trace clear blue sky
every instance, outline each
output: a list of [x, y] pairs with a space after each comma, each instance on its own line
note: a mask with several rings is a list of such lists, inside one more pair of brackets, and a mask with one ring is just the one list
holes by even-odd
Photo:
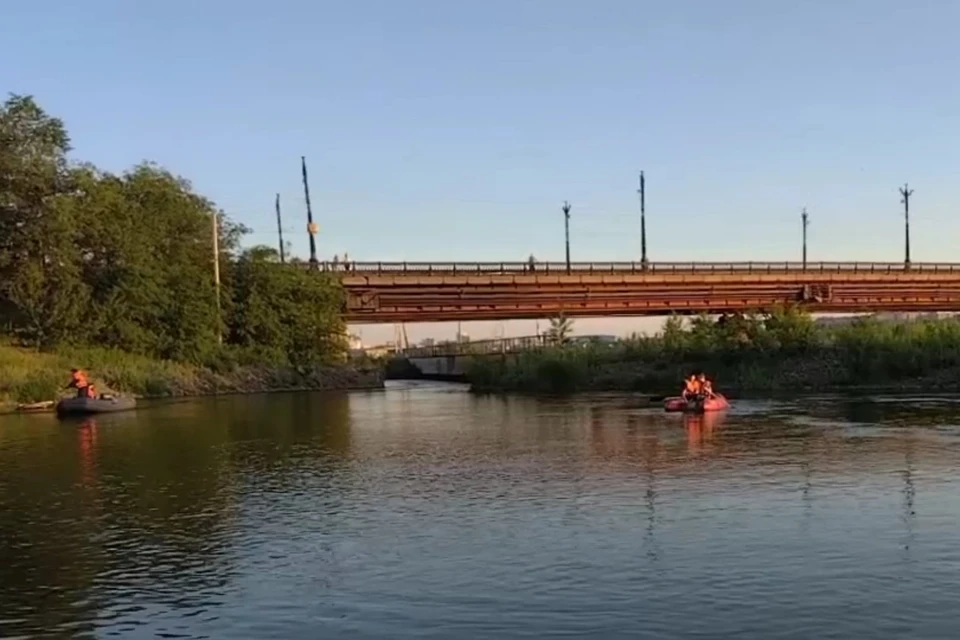
[[901, 260], [903, 239], [898, 187], [908, 180], [915, 191], [912, 210], [914, 260], [960, 260], [960, 82], [960, 3], [936, 0], [785, 1], [497, 0], [470, 3], [435, 0], [229, 2], [218, 0], [34, 2], [4, 4], [0, 35], [0, 90], [34, 95], [47, 110], [66, 119], [79, 157], [115, 171], [149, 158], [187, 177], [235, 218], [256, 229], [250, 241], [274, 244], [273, 194], [282, 193], [288, 235], [301, 255], [306, 252], [305, 216], [299, 177], [299, 155], [308, 157], [321, 257], [348, 251], [352, 259], [464, 260], [561, 259], [563, 254], [562, 200], [572, 202], [573, 259], [628, 260], [639, 256], [637, 171], [647, 171], [649, 252], [653, 260], [798, 259], [800, 207], [810, 210], [810, 259]]

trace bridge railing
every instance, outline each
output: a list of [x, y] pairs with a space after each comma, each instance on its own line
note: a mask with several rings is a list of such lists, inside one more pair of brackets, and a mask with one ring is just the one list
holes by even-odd
[[[555, 344], [554, 340], [548, 333], [534, 336], [529, 336], [461, 342], [450, 342], [420, 347], [413, 347], [400, 350], [399, 353], [408, 357], [438, 357], [472, 355], [486, 355], [514, 353], [539, 349]], [[584, 345], [597, 343], [604, 344], [610, 344], [616, 342], [616, 338], [609, 336], [586, 335], [569, 337], [566, 343]]]
[[543, 334], [538, 336], [530, 336], [462, 342], [441, 343], [429, 346], [413, 347], [401, 350], [402, 354], [409, 358], [424, 357], [438, 357], [472, 355], [488, 355], [506, 353], [514, 353], [542, 348], [550, 344], [549, 338]]
[[902, 262], [809, 262], [805, 265], [801, 262], [758, 262], [746, 261], [720, 263], [698, 262], [665, 262], [644, 264], [640, 262], [579, 262], [568, 265], [562, 262], [471, 262], [322, 262], [317, 266], [321, 271], [370, 275], [400, 273], [412, 275], [445, 274], [509, 274], [524, 273], [567, 274], [615, 273], [658, 274], [682, 273], [789, 272], [839, 272], [872, 273], [921, 272], [925, 273], [960, 272], [960, 263], [914, 263], [907, 265]]

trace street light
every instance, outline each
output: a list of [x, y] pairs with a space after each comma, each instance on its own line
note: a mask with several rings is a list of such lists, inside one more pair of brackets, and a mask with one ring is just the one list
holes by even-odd
[[571, 205], [565, 201], [562, 210], [564, 214], [565, 224], [565, 245], [566, 267], [567, 274], [569, 274], [571, 270], [570, 251], [569, 228], [569, 224]]
[[807, 229], [809, 224], [808, 215], [805, 207], [804, 207], [801, 214], [802, 222], [802, 266], [805, 271], [807, 268]]
[[905, 224], [905, 268], [909, 268], [911, 263], [910, 252], [910, 239], [909, 216], [909, 200], [914, 190], [909, 189], [908, 185], [906, 182], [904, 186], [899, 189], [904, 206]]
[[316, 269], [318, 264], [315, 236], [318, 230], [318, 226], [313, 220], [310, 198], [306, 163], [304, 155], [301, 157], [302, 169], [302, 177], [307, 214], [308, 223], [307, 228], [309, 236], [310, 256], [309, 262], [312, 268]]
[[644, 172], [641, 170], [639, 178], [639, 189], [641, 220], [641, 266], [645, 271], [648, 265], [647, 250], [645, 223], [645, 181]]

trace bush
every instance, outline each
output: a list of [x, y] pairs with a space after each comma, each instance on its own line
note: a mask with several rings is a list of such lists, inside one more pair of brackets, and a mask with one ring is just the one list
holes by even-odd
[[45, 401], [56, 397], [60, 390], [64, 385], [62, 378], [55, 377], [51, 371], [34, 371], [27, 375], [25, 379], [15, 388], [15, 400], [20, 403], [29, 403]]
[[952, 318], [894, 323], [865, 318], [840, 326], [818, 326], [809, 315], [794, 307], [784, 307], [765, 314], [740, 314], [717, 318], [698, 316], [686, 321], [678, 317], [669, 317], [660, 333], [654, 336], [633, 336], [614, 345], [561, 346], [502, 359], [476, 358], [467, 375], [474, 389], [481, 391], [565, 392], [592, 389], [648, 389], [666, 392], [678, 387], [682, 377], [699, 368], [712, 375], [720, 387], [765, 390], [822, 389], [869, 384], [904, 384], [922, 378], [938, 377], [924, 384], [957, 384], [960, 365], [960, 319]]

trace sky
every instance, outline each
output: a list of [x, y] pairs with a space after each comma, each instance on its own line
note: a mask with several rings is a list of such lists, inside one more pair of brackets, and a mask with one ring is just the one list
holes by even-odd
[[[246, 243], [277, 245], [273, 197], [280, 192], [286, 237], [303, 256], [308, 248], [299, 162], [306, 155], [321, 259], [347, 252], [352, 260], [458, 261], [564, 259], [563, 201], [571, 202], [570, 236], [573, 261], [639, 259], [638, 172], [645, 171], [649, 257], [652, 261], [798, 260], [801, 248], [800, 211], [809, 210], [809, 260], [902, 260], [903, 218], [898, 188], [908, 181], [911, 188], [911, 240], [913, 261], [956, 261], [960, 203], [960, 37], [960, 3], [943, 0], [724, 0], [503, 0], [467, 1], [171, 0], [157, 2], [37, 0], [5, 3], [0, 27], [0, 92], [30, 94], [68, 125], [77, 157], [116, 172], [150, 159], [185, 177], [229, 214], [254, 230]], [[647, 321], [608, 320], [578, 322], [578, 333], [624, 333], [653, 326]], [[467, 323], [473, 337], [532, 334], [533, 323]], [[407, 325], [410, 339], [452, 336], [456, 326]], [[393, 326], [362, 329], [366, 343], [392, 338]]]

